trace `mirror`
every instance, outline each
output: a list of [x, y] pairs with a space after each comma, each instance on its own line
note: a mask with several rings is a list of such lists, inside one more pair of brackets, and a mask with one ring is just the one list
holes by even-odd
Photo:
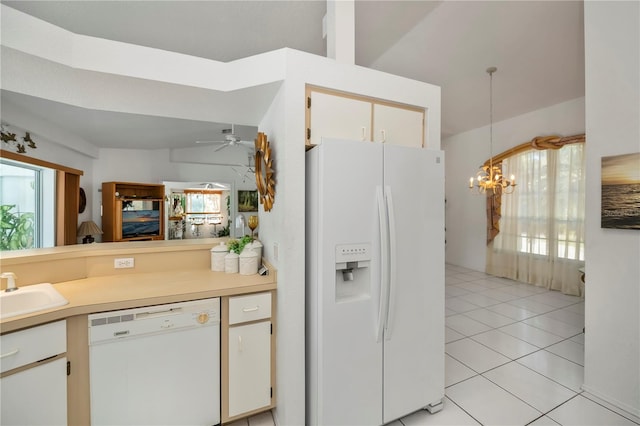
[[270, 144], [265, 133], [259, 132], [255, 144], [255, 170], [256, 184], [260, 199], [260, 203], [263, 204], [265, 211], [270, 211], [272, 207], [275, 194], [275, 185], [274, 172], [272, 166], [273, 162]]

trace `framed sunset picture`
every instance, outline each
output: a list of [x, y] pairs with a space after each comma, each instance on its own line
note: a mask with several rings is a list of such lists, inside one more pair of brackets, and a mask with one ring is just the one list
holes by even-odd
[[629, 154], [607, 157], [602, 157], [602, 171], [601, 175], [602, 185], [601, 214], [601, 228], [640, 229], [640, 153]]

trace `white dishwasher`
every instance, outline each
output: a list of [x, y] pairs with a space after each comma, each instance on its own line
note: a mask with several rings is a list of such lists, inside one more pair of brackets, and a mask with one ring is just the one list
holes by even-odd
[[90, 356], [90, 379], [91, 421], [93, 426], [102, 425], [214, 425], [220, 422], [220, 298], [202, 300], [93, 314], [88, 316]]

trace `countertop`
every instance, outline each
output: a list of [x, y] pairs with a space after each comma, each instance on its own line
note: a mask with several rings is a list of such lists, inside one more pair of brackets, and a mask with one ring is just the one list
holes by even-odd
[[222, 238], [205, 238], [193, 240], [169, 240], [125, 242], [114, 242], [70, 245], [45, 248], [5, 251], [1, 252], [3, 264], [14, 265], [24, 263], [29, 264], [35, 261], [60, 260], [75, 258], [88, 258], [107, 255], [131, 255], [143, 253], [156, 253], [182, 251], [208, 250], [222, 242], [228, 241], [228, 237]]
[[202, 269], [185, 271], [141, 273], [86, 278], [52, 284], [69, 302], [66, 306], [0, 320], [0, 332], [4, 333], [77, 315], [106, 311], [216, 297], [245, 294], [276, 289], [276, 272], [271, 268], [268, 276], [229, 274]]

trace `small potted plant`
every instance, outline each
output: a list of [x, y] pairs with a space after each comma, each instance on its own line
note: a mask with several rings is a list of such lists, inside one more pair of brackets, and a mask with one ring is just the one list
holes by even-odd
[[242, 253], [243, 250], [246, 245], [252, 242], [252, 240], [250, 236], [247, 235], [239, 239], [232, 239], [227, 242], [227, 246], [229, 249], [229, 251], [238, 254]]

